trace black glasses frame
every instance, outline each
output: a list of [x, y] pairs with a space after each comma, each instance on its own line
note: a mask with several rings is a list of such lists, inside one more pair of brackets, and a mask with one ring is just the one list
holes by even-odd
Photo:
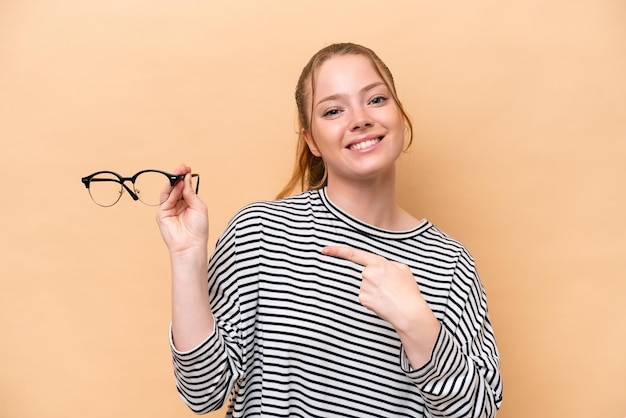
[[[89, 191], [90, 182], [108, 182], [112, 181], [117, 182], [124, 188], [135, 201], [139, 200], [143, 203], [149, 206], [153, 206], [142, 201], [136, 193], [134, 189], [135, 181], [142, 173], [153, 172], [162, 174], [168, 178], [171, 186], [172, 187], [178, 182], [184, 179], [185, 175], [183, 174], [173, 174], [159, 170], [151, 169], [147, 169], [138, 172], [131, 177], [124, 177], [117, 173], [112, 171], [99, 171], [82, 178], [81, 181]], [[195, 190], [196, 195], [198, 193], [200, 180], [199, 174], [192, 173], [191, 176], [197, 178], [197, 182]], [[108, 178], [93, 178], [102, 174], [111, 174], [117, 178], [117, 180]], [[130, 181], [133, 185], [132, 190], [124, 183]], [[114, 203], [107, 206], [114, 206], [119, 200], [119, 198]], [[94, 200], [95, 203], [101, 206], [99, 203]], [[163, 203], [162, 201], [159, 205]]]

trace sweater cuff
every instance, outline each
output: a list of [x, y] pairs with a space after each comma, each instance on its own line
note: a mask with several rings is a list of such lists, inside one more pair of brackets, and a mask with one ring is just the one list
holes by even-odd
[[400, 362], [401, 368], [406, 375], [419, 385], [427, 382], [438, 375], [442, 366], [441, 359], [445, 359], [455, 355], [453, 352], [455, 346], [449, 333], [441, 326], [428, 361], [420, 367], [415, 369], [411, 366], [410, 361], [403, 347], [401, 347]]
[[169, 327], [169, 341], [171, 350], [174, 355], [179, 358], [192, 357], [198, 351], [203, 347], [211, 343], [212, 340], [216, 338], [216, 325], [214, 320], [213, 329], [209, 335], [201, 342], [195, 347], [188, 350], [182, 351], [178, 350], [175, 345], [173, 337], [172, 326], [171, 321]]

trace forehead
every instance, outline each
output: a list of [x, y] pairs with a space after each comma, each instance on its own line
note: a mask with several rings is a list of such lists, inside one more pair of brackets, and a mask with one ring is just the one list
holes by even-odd
[[376, 82], [387, 83], [378, 73], [372, 61], [368, 57], [361, 55], [342, 55], [340, 56], [335, 56], [325, 61], [315, 72], [315, 77], [314, 94], [316, 98], [337, 94], [348, 94], [357, 92], [364, 87]]

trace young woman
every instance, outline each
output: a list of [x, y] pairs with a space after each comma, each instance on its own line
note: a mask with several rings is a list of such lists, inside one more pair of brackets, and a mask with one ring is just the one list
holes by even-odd
[[[503, 397], [498, 352], [488, 315], [486, 297], [470, 255], [464, 246], [427, 221], [416, 219], [396, 204], [395, 161], [412, 140], [411, 124], [397, 96], [391, 72], [372, 50], [356, 44], [333, 44], [316, 53], [302, 71], [296, 90], [300, 127], [298, 157], [294, 175], [277, 200], [250, 204], [235, 215], [218, 241], [209, 263], [207, 259], [208, 211], [191, 187], [190, 175], [174, 187], [156, 217], [170, 254], [172, 270], [172, 311], [171, 342], [178, 390], [191, 409], [200, 413], [218, 409], [230, 397], [228, 417], [494, 417]], [[299, 184], [305, 192], [286, 198]], [[175, 173], [184, 174], [192, 171], [183, 164]]]

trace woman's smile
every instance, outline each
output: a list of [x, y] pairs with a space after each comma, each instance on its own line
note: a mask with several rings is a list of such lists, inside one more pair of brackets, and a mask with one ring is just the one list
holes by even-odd
[[358, 139], [350, 143], [347, 148], [352, 151], [366, 151], [372, 148], [383, 140], [384, 136], [369, 135], [368, 137]]

